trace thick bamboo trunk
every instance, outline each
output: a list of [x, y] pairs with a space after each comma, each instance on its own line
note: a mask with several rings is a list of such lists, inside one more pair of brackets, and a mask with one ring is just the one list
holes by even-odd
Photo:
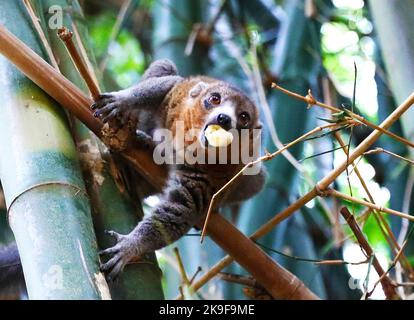
[[[110, 298], [109, 291], [103, 275], [99, 270], [99, 265], [96, 242], [91, 219], [91, 210], [81, 173], [74, 144], [64, 115], [59, 106], [31, 81], [22, 74], [4, 57], [0, 57], [0, 89], [3, 99], [0, 110], [0, 176], [5, 192], [9, 222], [15, 236], [21, 257], [29, 298], [34, 299], [95, 299]], [[0, 20], [9, 28], [37, 52], [41, 52], [40, 46], [27, 17], [22, 2], [2, 0], [0, 4]]]

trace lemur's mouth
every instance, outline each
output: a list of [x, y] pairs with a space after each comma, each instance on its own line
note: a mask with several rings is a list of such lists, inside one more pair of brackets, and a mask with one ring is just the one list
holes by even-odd
[[233, 139], [233, 134], [229, 131], [225, 129], [221, 126], [217, 124], [209, 124], [211, 125], [207, 125], [204, 131], [205, 143], [206, 144], [213, 147], [226, 147], [232, 143]]

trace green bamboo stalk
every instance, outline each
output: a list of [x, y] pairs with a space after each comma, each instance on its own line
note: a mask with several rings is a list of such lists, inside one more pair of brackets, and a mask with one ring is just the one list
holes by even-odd
[[[110, 162], [113, 161], [107, 150], [100, 140], [83, 124], [78, 120], [73, 119], [73, 129], [80, 157], [81, 165], [84, 173], [87, 190], [93, 207], [93, 218], [99, 247], [103, 249], [112, 245], [112, 241], [103, 231], [112, 229], [124, 234], [130, 232], [136, 225], [143, 215], [142, 207], [139, 199], [131, 199], [125, 190], [120, 189], [111, 173]], [[109, 283], [112, 299], [164, 299], [161, 284], [161, 278], [155, 255], [148, 255], [148, 263], [134, 264], [127, 266], [116, 282]], [[72, 22], [76, 26], [85, 50], [94, 67], [96, 67], [94, 56], [89, 44], [86, 24], [80, 7], [77, 1], [57, 0], [42, 0], [41, 15], [45, 21], [49, 18], [48, 8], [53, 5], [57, 5], [70, 14], [64, 15], [63, 24], [72, 30]], [[56, 35], [56, 30], [45, 28], [47, 34], [55, 56], [59, 62], [59, 70], [73, 83], [87, 93], [87, 89], [84, 82], [80, 77], [69, 56], [62, 42]], [[48, 25], [43, 22], [43, 26]]]
[[[34, 299], [97, 299], [110, 298], [108, 287], [99, 267], [96, 242], [90, 213], [91, 210], [81, 173], [75, 147], [64, 114], [57, 104], [6, 60], [0, 57], [0, 73], [2, 77], [0, 88], [3, 98], [0, 114], [0, 154], [8, 156], [0, 158], [0, 177], [4, 188], [9, 222], [15, 236], [21, 257], [29, 298]], [[34, 33], [22, 2], [2, 0], [0, 4], [0, 19], [5, 26], [37, 52], [43, 56], [40, 44]]]

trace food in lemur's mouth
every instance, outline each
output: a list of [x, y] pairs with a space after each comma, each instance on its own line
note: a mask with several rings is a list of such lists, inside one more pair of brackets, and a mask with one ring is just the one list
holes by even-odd
[[[92, 107], [95, 111], [95, 115], [111, 126], [115, 123], [122, 126], [134, 124], [134, 138], [146, 145], [151, 144], [156, 147], [153, 137], [155, 130], [162, 128], [170, 130], [174, 136], [181, 123], [186, 133], [196, 129], [200, 132], [198, 142], [206, 154], [215, 147], [231, 147], [236, 139], [230, 131], [249, 130], [250, 146], [254, 141], [254, 129], [261, 129], [258, 109], [243, 92], [224, 81], [202, 76], [183, 78], [178, 75], [175, 65], [167, 60], [159, 60], [151, 64], [137, 85], [128, 89], [104, 94]], [[186, 162], [169, 166], [169, 175], [159, 203], [129, 234], [123, 235], [110, 231], [116, 242], [114, 246], [103, 251], [102, 254], [111, 256], [109, 260], [101, 266], [102, 270], [108, 273], [108, 278], [112, 279], [118, 275], [127, 263], [147, 253], [160, 249], [177, 240], [203, 219], [213, 194], [234, 176], [246, 163], [233, 163], [228, 161], [223, 164], [195, 163]], [[221, 204], [237, 203], [252, 196], [261, 190], [265, 177], [264, 171], [261, 167], [258, 174], [246, 176], [242, 175], [237, 183], [229, 189]], [[188, 148], [194, 141], [184, 141], [184, 149]], [[239, 152], [248, 147], [239, 142]]]
[[218, 125], [209, 125], [206, 129], [204, 133], [205, 136], [209, 144], [214, 147], [226, 147], [231, 144], [233, 140], [233, 136], [230, 132], [225, 130], [221, 127]]

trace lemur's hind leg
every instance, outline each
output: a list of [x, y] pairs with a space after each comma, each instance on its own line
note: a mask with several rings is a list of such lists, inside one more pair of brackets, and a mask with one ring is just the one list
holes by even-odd
[[212, 196], [212, 188], [208, 175], [189, 169], [172, 171], [167, 185], [159, 204], [155, 207], [150, 215], [145, 216], [143, 220], [138, 224], [132, 232], [127, 235], [121, 235], [112, 231], [109, 234], [113, 236], [117, 242], [114, 246], [101, 252], [101, 254], [109, 255], [111, 258], [101, 267], [102, 271], [108, 273], [108, 280], [114, 279], [123, 269], [127, 263], [140, 257], [146, 253], [155, 251], [164, 247], [180, 238], [194, 226], [202, 218], [206, 211]]

